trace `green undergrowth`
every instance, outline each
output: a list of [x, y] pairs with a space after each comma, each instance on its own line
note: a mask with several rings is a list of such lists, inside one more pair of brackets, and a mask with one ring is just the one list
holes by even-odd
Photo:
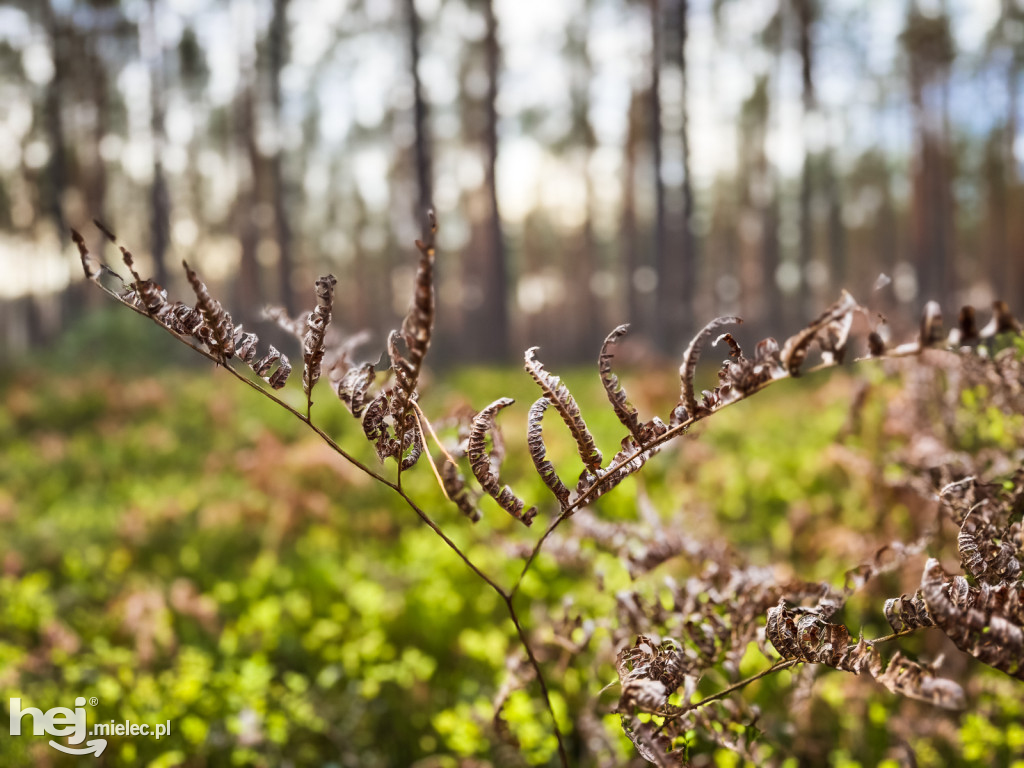
[[[494, 697], [516, 638], [501, 602], [390, 492], [335, 455], [299, 421], [218, 370], [167, 367], [144, 373], [76, 366], [23, 367], [0, 386], [0, 701], [20, 696], [24, 707], [71, 707], [76, 696], [95, 697], [88, 721], [172, 722], [170, 737], [112, 737], [100, 765], [199, 766], [449, 766], [473, 755], [502, 765], [491, 727]], [[905, 538], [909, 524], [897, 504], [880, 505], [876, 478], [848, 458], [852, 453], [870, 468], [884, 446], [878, 405], [867, 405], [855, 430], [847, 429], [855, 380], [843, 372], [785, 383], [721, 413], [669, 448], [594, 507], [601, 520], [632, 522], [642, 500], [666, 515], [685, 509], [694, 535], [725, 541], [746, 559], [806, 579], [838, 580], [865, 556], [880, 527]], [[510, 585], [523, 565], [509, 545], [533, 543], [555, 508], [532, 468], [525, 447], [526, 412], [538, 392], [522, 370], [474, 368], [431, 378], [420, 404], [434, 421], [463, 403], [477, 410], [501, 395], [518, 400], [499, 417], [509, 448], [502, 479], [542, 510], [532, 530], [525, 529], [485, 498], [483, 520], [474, 526], [443, 498], [424, 461], [403, 477], [404, 487], [467, 553], [502, 584]], [[823, 673], [812, 711], [799, 714], [816, 743], [791, 745], [834, 766], [873, 765], [892, 758], [890, 712], [895, 699], [846, 675]], [[963, 742], [959, 755], [930, 730], [915, 743], [919, 766], [1007, 764], [1022, 751], [1017, 683], [981, 674], [973, 710], [960, 718], [941, 717]], [[583, 542], [598, 572], [566, 568], [544, 553], [517, 599], [528, 624], [541, 622], [571, 601], [584, 615], [613, 622], [616, 590], [632, 586], [623, 563]], [[598, 700], [600, 688], [617, 678], [606, 654], [578, 659], [552, 679], [554, 704], [574, 746], [572, 715]], [[535, 686], [510, 697], [503, 716], [530, 764], [554, 764], [555, 744]], [[606, 401], [596, 371], [559, 371], [571, 387], [607, 459], [623, 433]], [[382, 470], [355, 422], [323, 386], [314, 409], [323, 428], [369, 467]], [[673, 371], [633, 371], [622, 376], [643, 417], [667, 413], [679, 395]], [[0, 738], [0, 765], [73, 764], [33, 735]], [[568, 436], [554, 417], [545, 423], [550, 454], [568, 484], [581, 469]], [[788, 672], [752, 685], [747, 694], [767, 709], [793, 682]], [[599, 698], [598, 709], [625, 762], [634, 753], [608, 712], [617, 693]], [[1001, 440], [999, 419], [983, 410], [977, 440]], [[858, 373], [882, 390], [892, 384], [868, 365]], [[880, 605], [872, 605], [867, 629], [885, 633]], [[662, 565], [650, 589], [664, 573], [686, 577], [685, 562]], [[748, 654], [744, 674], [767, 665], [757, 654]], [[291, 386], [283, 396], [299, 407], [302, 393]], [[607, 626], [596, 633], [593, 646], [610, 643]], [[719, 765], [738, 764], [721, 751]], [[707, 693], [727, 680], [707, 680]]]

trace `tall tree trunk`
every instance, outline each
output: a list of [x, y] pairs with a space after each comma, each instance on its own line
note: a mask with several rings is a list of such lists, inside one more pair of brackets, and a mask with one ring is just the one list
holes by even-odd
[[813, 13], [812, 0], [794, 0], [798, 27], [798, 46], [801, 62], [802, 82], [803, 132], [803, 147], [804, 153], [799, 198], [799, 249], [798, 260], [800, 271], [799, 296], [799, 308], [802, 315], [809, 316], [812, 311], [811, 287], [808, 279], [810, 265], [814, 257], [813, 188], [813, 160], [809, 145], [809, 122], [816, 109], [816, 101], [813, 76]]
[[236, 227], [241, 247], [239, 275], [236, 285], [237, 296], [235, 302], [241, 319], [250, 324], [259, 318], [259, 309], [263, 306], [264, 296], [261, 285], [259, 262], [257, 256], [260, 234], [255, 215], [259, 199], [260, 159], [256, 139], [256, 121], [254, 87], [251, 78], [238, 96], [236, 115], [236, 134], [241, 156], [244, 160], [244, 171], [241, 175], [245, 180], [236, 201], [235, 214]]
[[686, 56], [689, 28], [689, 0], [679, 0], [679, 37], [678, 60], [681, 77], [681, 141], [683, 176], [682, 196], [683, 200], [681, 267], [680, 273], [681, 279], [679, 298], [680, 311], [679, 326], [676, 330], [681, 338], [688, 338], [694, 330], [694, 300], [700, 264], [695, 227], [695, 203], [692, 178], [688, 99], [689, 70]]
[[955, 57], [948, 16], [926, 16], [911, 2], [902, 38], [909, 60], [909, 84], [913, 110], [915, 143], [912, 240], [921, 302], [934, 299], [948, 305], [952, 293], [953, 275], [952, 255], [954, 248], [952, 178], [948, 146], [950, 137], [947, 94], [949, 65]]
[[829, 269], [832, 285], [837, 288], [845, 286], [847, 278], [846, 233], [843, 215], [841, 182], [836, 171], [832, 152], [827, 152], [823, 160], [826, 183], [825, 191], [828, 204], [828, 241]]
[[141, 30], [140, 41], [143, 58], [149, 64], [151, 108], [151, 137], [153, 156], [153, 177], [149, 192], [151, 239], [151, 256], [154, 263], [154, 278], [159, 285], [168, 286], [168, 271], [166, 263], [166, 254], [170, 240], [170, 196], [162, 160], [166, 143], [164, 89], [164, 60], [157, 21], [157, 0], [149, 0], [148, 8], [149, 12], [144, 22], [145, 29]]
[[664, 351], [668, 348], [668, 337], [661, 315], [665, 302], [659, 299], [665, 290], [664, 286], [666, 261], [666, 202], [662, 166], [663, 155], [661, 118], [662, 114], [660, 91], [662, 55], [662, 12], [660, 0], [650, 0], [651, 47], [650, 56], [650, 96], [649, 119], [650, 141], [653, 159], [653, 175], [655, 187], [655, 225], [651, 263], [658, 280], [655, 290], [655, 313], [650, 329], [653, 342]]
[[[693, 325], [693, 299], [695, 294], [696, 262], [694, 227], [694, 204], [690, 157], [688, 98], [688, 73], [686, 57], [688, 30], [688, 0], [671, 0], [666, 3], [660, 25], [660, 58], [666, 66], [660, 82], [678, 83], [678, 88], [666, 94], [669, 98], [667, 104], [659, 100], [659, 111], [679, 118], [660, 126], [661, 155], [670, 163], [682, 168], [681, 180], [668, 184], [660, 177], [659, 182], [663, 190], [661, 264], [659, 270], [656, 299], [657, 326], [663, 351], [674, 354], [686, 342]], [[675, 75], [670, 82], [665, 80], [664, 73]]]
[[[90, 97], [96, 118], [92, 134], [90, 168], [84, 184], [86, 191], [86, 206], [91, 216], [103, 222], [109, 222], [106, 207], [107, 186], [108, 182], [106, 164], [100, 149], [101, 143], [109, 130], [109, 93], [108, 74], [101, 54], [102, 38], [96, 34], [85, 41], [88, 56]], [[76, 289], [89, 286], [73, 286], [71, 311], [75, 317], [85, 306], [100, 306], [105, 298], [97, 291]], [[89, 243], [90, 250], [106, 263], [105, 252], [109, 244], [107, 238], [96, 229]]]
[[627, 320], [635, 330], [644, 330], [644, 320], [641, 309], [642, 305], [635, 283], [635, 276], [641, 264], [641, 248], [639, 239], [636, 206], [636, 178], [638, 162], [638, 149], [642, 142], [643, 122], [643, 104], [645, 97], [642, 92], [633, 91], [630, 104], [627, 129], [624, 148], [620, 242], [624, 287], [627, 299]]
[[[1004, 193], [1007, 198], [1019, 200], [1022, 193], [1015, 151], [1018, 129], [1019, 92], [1021, 84], [1021, 69], [1024, 62], [1024, 55], [1017, 50], [1009, 65], [1007, 76], [1007, 114], [1004, 151]], [[1005, 237], [1008, 243], [1003, 261], [1002, 273], [1004, 282], [996, 282], [995, 287], [997, 293], [1010, 292], [1012, 296], [1012, 310], [1018, 313], [1024, 311], [1024, 229], [1020, 228], [1019, 216], [1015, 223], [1011, 224], [1008, 217], [1004, 227]], [[1016, 226], [1016, 230], [1011, 230], [1010, 226]]]
[[287, 15], [289, 0], [274, 0], [273, 11], [269, 32], [268, 58], [271, 102], [275, 124], [276, 144], [269, 162], [272, 188], [275, 234], [278, 252], [277, 279], [279, 286], [278, 299], [291, 316], [295, 314], [297, 304], [293, 282], [295, 261], [293, 251], [293, 239], [287, 202], [288, 198], [288, 188], [283, 166], [283, 121], [281, 75], [287, 55]]
[[488, 198], [488, 262], [483, 276], [484, 300], [481, 308], [486, 328], [485, 342], [479, 352], [482, 358], [488, 360], [502, 360], [507, 357], [510, 349], [508, 308], [509, 282], [507, 256], [496, 186], [496, 168], [498, 149], [498, 120], [497, 105], [500, 52], [497, 23], [493, 0], [485, 0], [484, 7], [486, 24], [485, 47], [487, 78], [485, 144], [486, 148], [485, 187]]
[[431, 141], [428, 126], [428, 110], [423, 91], [419, 70], [420, 56], [421, 21], [415, 7], [415, 0], [405, 0], [409, 63], [410, 73], [412, 78], [414, 102], [415, 158], [417, 186], [417, 216], [426, 227], [426, 212], [433, 207], [432, 184]]
[[[61, 247], [66, 253], [69, 242], [69, 232], [63, 208], [63, 201], [68, 184], [68, 155], [62, 113], [65, 85], [70, 71], [66, 51], [71, 30], [59, 22], [50, 0], [43, 0], [44, 21], [53, 57], [54, 71], [45, 91], [45, 128], [51, 152], [47, 169], [47, 193], [44, 204], [55, 226]], [[71, 292], [65, 291], [53, 296], [30, 296], [25, 303], [26, 311], [30, 313], [26, 323], [29, 345], [44, 341], [56, 334], [62, 321], [68, 319], [72, 310]]]
[[603, 338], [600, 303], [594, 289], [594, 278], [598, 269], [598, 244], [594, 226], [594, 185], [590, 167], [597, 144], [590, 118], [590, 86], [593, 80], [593, 68], [588, 49], [592, 5], [586, 0], [577, 21], [571, 22], [567, 34], [565, 54], [570, 61], [571, 82], [570, 89], [571, 107], [570, 152], [584, 181], [584, 216], [579, 235], [571, 249], [567, 269], [566, 282], [574, 287], [570, 294], [572, 299], [565, 307], [570, 315], [566, 319], [568, 345], [571, 355], [589, 358], [590, 352]]
[[51, 152], [47, 169], [48, 192], [45, 204], [56, 228], [62, 245], [70, 243], [68, 229], [62, 206], [62, 200], [68, 184], [67, 174], [68, 158], [64, 132], [62, 109], [64, 83], [66, 79], [68, 63], [65, 57], [65, 33], [57, 19], [53, 6], [53, 0], [44, 0], [41, 7], [53, 57], [54, 70], [53, 75], [45, 90], [45, 127]]

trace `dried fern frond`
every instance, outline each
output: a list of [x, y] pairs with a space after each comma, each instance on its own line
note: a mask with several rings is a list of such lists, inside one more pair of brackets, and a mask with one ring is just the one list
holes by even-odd
[[839, 299], [816, 319], [806, 327], [789, 338], [782, 347], [781, 360], [790, 376], [799, 376], [801, 368], [809, 352], [812, 343], [817, 342], [823, 353], [823, 359], [826, 364], [843, 361], [854, 314], [858, 312], [866, 312], [847, 291], [843, 290]]
[[995, 502], [986, 499], [975, 506], [964, 519], [958, 535], [958, 551], [963, 569], [978, 581], [996, 585], [1005, 581], [1016, 582], [1021, 574], [1021, 564], [1019, 558], [1021, 554], [1021, 522], [1017, 521], [1010, 525], [1006, 524], [1011, 510], [999, 508]]
[[546, 448], [543, 437], [542, 419], [547, 408], [552, 404], [546, 397], [541, 397], [530, 408], [528, 420], [527, 442], [530, 454], [537, 472], [545, 484], [553, 493], [563, 508], [569, 505], [570, 499], [570, 492], [558, 476], [553, 464], [546, 457]]
[[290, 336], [302, 341], [307, 329], [306, 321], [307, 315], [300, 315], [294, 318], [289, 315], [284, 307], [278, 306], [267, 306], [262, 311], [263, 318], [276, 324], [279, 328]]
[[922, 594], [918, 592], [911, 598], [904, 594], [897, 598], [888, 598], [884, 606], [884, 613], [889, 624], [895, 633], [899, 633], [909, 630], [934, 626], [934, 621], [929, 613]]
[[539, 386], [548, 400], [562, 418], [576, 442], [580, 457], [586, 467], [593, 472], [601, 468], [603, 457], [586, 425], [575, 399], [560, 377], [551, 375], [535, 357], [537, 347], [532, 347], [525, 352], [525, 369]]
[[[100, 273], [114, 275], [118, 280], [122, 289], [118, 296], [123, 300], [144, 311], [159, 322], [165, 323], [167, 315], [173, 310], [168, 304], [168, 293], [153, 280], [143, 279], [136, 270], [132, 253], [118, 242], [116, 237], [111, 230], [94, 218], [94, 223], [109, 241], [117, 247], [122, 255], [122, 260], [132, 276], [130, 289], [119, 275], [104, 264], [99, 263]], [[83, 253], [84, 241], [76, 242], [83, 257], [83, 267], [89, 277], [91, 259]], [[77, 233], [72, 230], [74, 238]]]
[[356, 367], [350, 367], [337, 382], [335, 386], [335, 391], [350, 413], [357, 418], [361, 416], [366, 405], [366, 395], [376, 376], [374, 365], [368, 362]]
[[391, 437], [390, 429], [385, 421], [390, 409], [390, 393], [382, 392], [375, 396], [366, 407], [362, 417], [361, 423], [366, 439], [374, 444], [378, 458], [381, 461], [390, 456], [394, 455], [398, 442]]
[[1012, 315], [1006, 302], [1001, 300], [995, 300], [992, 305], [993, 315], [989, 323], [978, 334], [983, 339], [989, 339], [1005, 333], [1022, 333], [1021, 323]]
[[651, 456], [660, 449], [656, 447], [642, 451], [630, 436], [622, 439], [620, 450], [612, 459], [608, 468], [600, 468], [593, 473], [587, 470], [582, 473], [576, 487], [577, 494], [583, 494], [600, 482], [598, 487], [588, 495], [588, 503], [609, 492], [630, 475], [640, 470]]
[[502, 487], [498, 478], [497, 469], [492, 463], [492, 459], [486, 448], [486, 435], [496, 429], [495, 418], [497, 413], [514, 402], [511, 398], [500, 398], [486, 407], [474, 418], [466, 452], [473, 472], [483, 489], [506, 511], [525, 525], [529, 526], [537, 512], [536, 507], [531, 507], [524, 512], [525, 502], [516, 496], [508, 485]]
[[620, 695], [618, 711], [623, 714], [631, 714], [636, 710], [648, 713], [665, 713], [669, 711], [668, 698], [680, 688], [685, 686], [683, 700], [688, 701], [695, 691], [697, 679], [689, 674], [695, 669], [694, 661], [687, 656], [677, 642], [667, 638], [659, 644], [646, 635], [639, 635], [631, 648], [624, 648], [616, 655], [616, 667], [620, 682]]
[[847, 571], [844, 576], [843, 597], [847, 598], [862, 587], [870, 580], [875, 577], [892, 571], [899, 567], [910, 557], [920, 554], [928, 543], [929, 537], [925, 536], [916, 541], [906, 544], [898, 541], [894, 541], [877, 548], [869, 558], [854, 568]]
[[1021, 582], [1003, 582], [994, 587], [984, 582], [978, 587], [971, 587], [963, 576], [948, 577], [937, 559], [932, 558], [926, 563], [922, 578], [921, 588], [928, 610], [934, 621], [959, 649], [989, 665], [1019, 679], [1024, 679], [1024, 596]]
[[[395, 396], [392, 405], [392, 414], [395, 419], [396, 431], [401, 437], [412, 425], [410, 402], [417, 397], [417, 389], [423, 361], [430, 345], [435, 314], [433, 275], [435, 252], [434, 240], [437, 229], [436, 220], [432, 211], [429, 211], [429, 228], [425, 241], [416, 240], [416, 245], [420, 255], [416, 274], [413, 301], [402, 323], [401, 332], [393, 331], [388, 338], [388, 351], [395, 380]], [[408, 358], [402, 354], [397, 345], [400, 338], [408, 351]]]
[[331, 319], [334, 288], [338, 281], [332, 274], [317, 278], [315, 285], [317, 305], [306, 317], [303, 339], [303, 388], [307, 398], [307, 413], [312, 404], [312, 390], [320, 376], [322, 363], [325, 351], [325, 335]]
[[821, 664], [860, 675], [868, 674], [892, 692], [948, 709], [962, 709], [966, 703], [962, 687], [953, 681], [936, 676], [933, 669], [908, 659], [898, 652], [885, 664], [876, 648], [861, 637], [856, 644], [850, 644], [850, 634], [845, 625], [832, 623], [812, 610], [797, 618], [795, 612], [787, 608], [784, 599], [769, 611], [765, 635], [783, 658]]
[[794, 611], [786, 607], [786, 601], [783, 597], [777, 605], [767, 611], [766, 637], [784, 659], [796, 659], [812, 663], [817, 663], [858, 674], [868, 670], [873, 661], [872, 648], [862, 640], [855, 645], [851, 645], [850, 631], [842, 624], [833, 624], [816, 611], [807, 611], [799, 615]]
[[634, 745], [640, 757], [659, 768], [679, 768], [687, 765], [685, 758], [685, 749], [674, 749], [673, 744], [673, 739], [658, 730], [651, 721], [644, 722], [633, 716], [622, 715], [621, 720], [621, 726], [625, 734]]
[[[96, 284], [103, 290], [113, 295], [117, 298], [122, 298], [127, 289], [126, 284], [123, 277], [90, 253], [83, 237], [78, 231], [72, 228], [70, 231], [71, 237], [78, 250], [84, 273], [87, 279]], [[120, 286], [120, 291], [114, 291], [103, 284], [100, 279], [105, 276], [116, 280]], [[96, 222], [105, 232], [104, 228]]]
[[[442, 464], [441, 471], [442, 481], [446, 495], [471, 522], [476, 523], [481, 519], [481, 512], [478, 505], [482, 493], [471, 488], [455, 461], [447, 461]], [[452, 459], [457, 460], [465, 457], [468, 442], [472, 426], [472, 420], [475, 414], [471, 410], [460, 409], [451, 417], [457, 427], [457, 443], [448, 445], [445, 449]]]
[[681, 383], [681, 390], [680, 405], [685, 408], [689, 418], [693, 418], [698, 412], [699, 407], [694, 392], [694, 380], [703, 345], [710, 339], [715, 332], [727, 325], [734, 325], [742, 323], [742, 318], [731, 316], [717, 318], [709, 322], [691, 341], [684, 353], [679, 372]]
[[481, 513], [463, 475], [459, 471], [457, 466], [449, 462], [444, 462], [441, 468], [441, 474], [445, 492], [449, 498], [471, 522], [476, 523], [481, 519]]
[[[403, 322], [401, 331], [391, 331], [387, 343], [387, 351], [395, 381], [372, 400], [363, 415], [362, 424], [367, 439], [374, 443], [377, 454], [382, 461], [389, 456], [395, 458], [402, 471], [415, 465], [423, 449], [417, 415], [411, 404], [418, 396], [417, 388], [423, 360], [430, 343], [434, 317], [433, 263], [436, 222], [431, 211], [429, 232], [425, 242], [415, 242], [420, 253], [413, 303]], [[350, 377], [344, 376], [337, 389], [339, 396], [355, 414], [372, 379], [372, 366]], [[409, 353], [407, 358], [399, 348], [399, 340], [404, 343]], [[387, 416], [393, 419], [395, 438], [386, 420]]]
[[224, 361], [234, 356], [234, 328], [230, 316], [220, 303], [211, 296], [206, 286], [195, 271], [190, 268], [187, 262], [183, 260], [183, 265], [186, 272], [186, 276], [197, 298], [197, 309], [202, 315], [206, 325], [212, 329], [214, 346], [212, 350]]
[[965, 695], [961, 686], [952, 680], [937, 676], [934, 668], [939, 665], [926, 666], [907, 658], [898, 650], [890, 660], [884, 671], [875, 675], [875, 679], [893, 693], [922, 701], [949, 710], [962, 710], [966, 707]]
[[[433, 274], [433, 266], [435, 258], [435, 240], [438, 227], [435, 214], [432, 210], [428, 212], [428, 230], [425, 241], [416, 240], [416, 245], [420, 255], [416, 276], [413, 303], [402, 324], [402, 337], [409, 351], [409, 361], [417, 375], [430, 344], [435, 316], [435, 296]], [[415, 382], [411, 388], [415, 390]]]
[[649, 440], [666, 432], [668, 428], [657, 416], [647, 423], [640, 423], [637, 409], [630, 403], [627, 393], [618, 378], [612, 371], [611, 364], [614, 354], [611, 349], [627, 331], [629, 326], [625, 324], [617, 327], [607, 336], [602, 345], [598, 360], [599, 373], [607, 396], [619, 420], [629, 431], [638, 445], [642, 445]]
[[945, 335], [943, 331], [943, 319], [940, 305], [934, 301], [927, 301], [923, 311], [919, 333], [919, 342], [922, 348], [931, 347], [945, 340]]
[[[250, 364], [253, 371], [262, 378], [274, 389], [279, 389], [284, 386], [292, 370], [289, 359], [272, 345], [269, 345], [267, 354], [262, 358]], [[270, 371], [276, 362], [277, 367], [271, 375]]]

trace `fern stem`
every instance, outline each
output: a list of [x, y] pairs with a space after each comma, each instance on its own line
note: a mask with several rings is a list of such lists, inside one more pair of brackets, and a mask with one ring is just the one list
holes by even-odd
[[559, 728], [547, 685], [544, 678], [540, 665], [533, 652], [513, 605], [513, 595], [505, 596], [505, 602], [514, 625], [518, 634], [520, 642], [527, 654], [528, 659], [535, 672], [547, 708], [551, 717], [553, 730], [556, 738], [561, 765], [565, 768], [568, 768], [569, 764], [561, 732]]

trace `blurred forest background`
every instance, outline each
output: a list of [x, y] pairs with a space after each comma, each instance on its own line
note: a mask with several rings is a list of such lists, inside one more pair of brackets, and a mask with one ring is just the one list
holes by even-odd
[[180, 258], [188, 255], [240, 319], [251, 322], [268, 302], [296, 311], [311, 303], [314, 276], [329, 271], [341, 277], [335, 317], [347, 330], [393, 328], [407, 302], [423, 209], [433, 204], [440, 222], [438, 361], [502, 359], [533, 343], [553, 358], [591, 357], [610, 326], [629, 320], [654, 348], [675, 354], [696, 324], [716, 314], [737, 312], [780, 336], [815, 314], [844, 286], [864, 296], [881, 271], [894, 278], [883, 302], [913, 318], [926, 298], [983, 305], [997, 292], [1017, 311], [1024, 291], [1024, 137], [1020, 128], [1024, 9], [1020, 0], [564, 0], [221, 0], [7, 0], [0, 7], [0, 330], [4, 349], [17, 353], [56, 335], [103, 297], [85, 289], [67, 227], [85, 227], [95, 252], [105, 250], [91, 217], [106, 222], [159, 282], [181, 295]]

